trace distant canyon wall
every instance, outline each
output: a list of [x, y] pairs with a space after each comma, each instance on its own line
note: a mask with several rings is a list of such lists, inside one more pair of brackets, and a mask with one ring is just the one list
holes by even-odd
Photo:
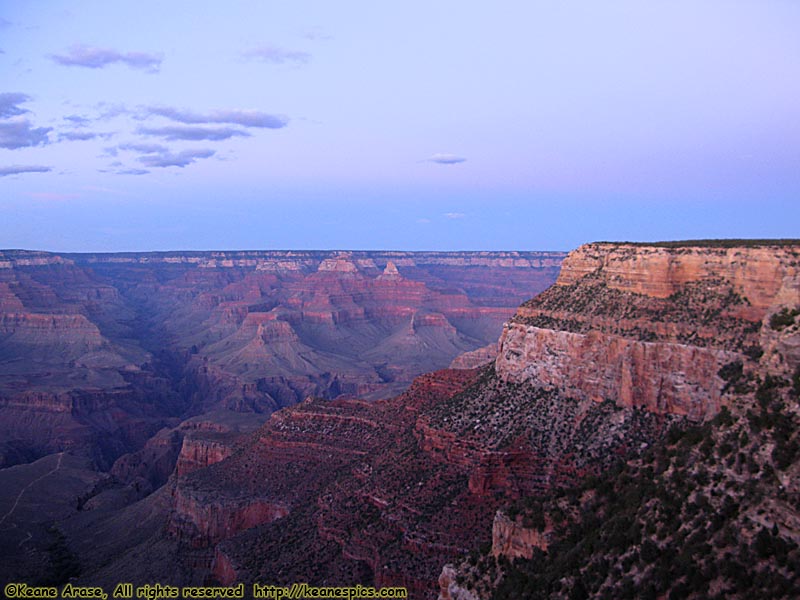
[[0, 467], [69, 448], [88, 452], [106, 469], [122, 453], [140, 449], [148, 438], [163, 427], [174, 427], [183, 416], [220, 408], [242, 412], [268, 413], [311, 396], [384, 398], [400, 392], [419, 374], [448, 365], [456, 356], [494, 341], [501, 326], [520, 302], [554, 283], [564, 252], [442, 252], [250, 251], [59, 254], [38, 251], [0, 250]]

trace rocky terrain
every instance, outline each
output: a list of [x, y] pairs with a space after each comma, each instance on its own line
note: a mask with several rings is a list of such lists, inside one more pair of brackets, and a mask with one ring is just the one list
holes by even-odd
[[544, 390], [558, 390], [573, 397], [642, 408], [652, 414], [678, 415], [666, 434], [627, 454], [614, 466], [550, 493], [534, 492], [510, 503], [495, 515], [492, 544], [457, 566], [448, 565], [439, 576], [442, 600], [499, 598], [686, 598], [790, 598], [800, 594], [800, 576], [795, 567], [800, 556], [800, 489], [797, 485], [800, 411], [800, 318], [800, 246], [797, 242], [747, 245], [677, 244], [654, 246], [591, 244], [569, 255], [556, 286], [523, 305], [504, 331], [496, 366], [500, 380], [537, 382]]
[[[236, 422], [216, 428], [216, 417], [164, 428], [139, 451], [120, 458], [114, 466], [115, 486], [96, 486], [77, 513], [59, 517], [53, 545], [63, 544], [80, 572], [76, 581], [110, 586], [122, 580], [180, 583], [365, 584], [407, 586], [413, 598], [471, 599], [534, 597], [797, 597], [800, 520], [798, 412], [800, 380], [800, 242], [686, 243], [657, 245], [589, 244], [568, 255], [556, 284], [523, 304], [502, 330], [494, 357], [486, 344], [477, 344], [450, 369], [419, 376], [402, 395], [369, 402], [348, 391], [336, 399], [310, 398], [275, 411], [260, 427]], [[353, 275], [363, 266], [352, 256], [318, 264], [291, 306], [317, 323], [357, 324], [363, 317], [350, 301], [334, 301], [313, 290], [333, 271]], [[265, 328], [267, 309], [245, 327], [249, 311], [235, 328], [218, 321], [224, 301], [198, 295], [190, 302], [207, 305], [224, 335], [216, 342], [200, 333], [187, 357], [219, 369], [213, 346]], [[258, 407], [246, 395], [218, 395], [210, 406]], [[173, 304], [163, 332], [188, 326], [179, 306]], [[376, 283], [397, 277], [388, 263], [373, 276]], [[177, 467], [162, 486], [166, 470], [141, 466], [166, 464], [174, 456]], [[303, 326], [295, 313], [286, 320], [302, 341]], [[344, 299], [355, 297], [344, 278], [336, 281]], [[134, 536], [123, 534], [132, 522], [143, 524]], [[451, 309], [440, 305], [439, 313], [452, 323]], [[238, 283], [227, 289], [237, 298], [244, 293]], [[285, 330], [272, 337], [280, 348]]]
[[328, 398], [341, 396], [388, 397], [403, 391], [417, 374], [448, 365], [457, 355], [495, 341], [497, 328], [530, 293], [544, 289], [555, 279], [563, 254], [542, 252], [443, 253], [360, 252], [204, 252], [124, 254], [56, 254], [26, 251], [0, 251], [0, 466], [24, 462], [64, 449], [86, 452], [97, 466], [107, 470], [119, 455], [138, 449], [161, 428], [172, 428], [188, 416], [220, 409], [265, 414], [311, 395]]

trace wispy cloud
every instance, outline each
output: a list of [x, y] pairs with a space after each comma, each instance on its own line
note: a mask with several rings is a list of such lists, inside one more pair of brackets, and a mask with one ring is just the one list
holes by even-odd
[[117, 145], [117, 149], [139, 152], [144, 154], [155, 153], [166, 153], [170, 150], [165, 146], [158, 144], [134, 143], [126, 143]]
[[98, 172], [103, 173], [108, 173], [116, 175], [145, 175], [150, 173], [149, 170], [137, 168], [124, 168], [123, 162], [115, 161], [108, 166], [114, 167], [110, 169], [98, 169]]
[[[124, 143], [114, 147], [106, 149], [107, 154], [117, 155], [117, 150], [136, 152], [141, 155], [136, 160], [148, 168], [159, 168], [176, 166], [182, 168], [202, 159], [208, 158], [215, 155], [215, 151], [210, 149], [190, 149], [174, 153], [168, 148], [160, 144], [136, 143]], [[140, 168], [123, 168], [123, 163], [117, 160], [112, 162], [109, 166], [115, 168], [111, 170], [101, 170], [101, 172], [109, 172], [121, 175], [144, 175], [150, 172]]]
[[156, 106], [150, 106], [143, 109], [150, 115], [161, 116], [174, 121], [187, 124], [227, 123], [247, 127], [279, 129], [288, 125], [288, 118], [282, 115], [275, 115], [253, 110], [216, 110], [205, 114], [193, 112], [189, 110], [170, 107]]
[[67, 132], [60, 133], [58, 137], [59, 141], [83, 141], [101, 138], [107, 139], [114, 134], [108, 133], [81, 131], [69, 131]]
[[463, 157], [451, 154], [445, 153], [437, 153], [426, 159], [427, 162], [431, 162], [439, 164], [444, 164], [448, 165], [462, 163], [466, 161], [467, 159]]
[[48, 127], [37, 128], [33, 127], [28, 119], [22, 119], [18, 118], [10, 121], [0, 122], [0, 148], [13, 149], [43, 145], [50, 142], [47, 134], [53, 129]]
[[456, 212], [449, 212], [442, 215], [445, 217], [452, 220], [465, 218], [466, 215], [464, 213]]
[[139, 157], [138, 161], [147, 167], [165, 167], [176, 166], [182, 168], [195, 162], [199, 159], [208, 158], [214, 155], [215, 151], [208, 149], [200, 149], [196, 150], [185, 150], [174, 154], [169, 152], [160, 154], [149, 154]]
[[127, 115], [131, 113], [131, 110], [125, 105], [121, 103], [113, 103], [100, 102], [96, 106], [99, 112], [99, 119], [112, 119], [122, 115]]
[[159, 71], [163, 58], [161, 54], [155, 54], [140, 52], [120, 52], [113, 49], [93, 47], [81, 44], [77, 44], [70, 47], [66, 53], [51, 55], [51, 59], [57, 63], [66, 66], [75, 66], [94, 69], [101, 68], [118, 63], [122, 63], [133, 69], [142, 70], [149, 73], [154, 73]]
[[26, 173], [43, 173], [52, 171], [52, 167], [35, 165], [13, 165], [9, 166], [0, 166], [0, 177]]
[[76, 127], [86, 127], [91, 123], [91, 119], [80, 115], [68, 115], [63, 117], [63, 120], [68, 121], [72, 125]]
[[125, 175], [143, 175], [148, 174], [151, 172], [145, 169], [140, 169], [133, 168], [129, 169], [123, 169], [116, 171], [116, 174]]
[[180, 140], [191, 141], [219, 141], [228, 139], [235, 136], [248, 137], [252, 134], [242, 130], [230, 127], [224, 127], [216, 128], [196, 126], [165, 126], [163, 127], [138, 127], [137, 133], [147, 135], [158, 136], [170, 141]]
[[10, 92], [8, 93], [0, 93], [0, 118], [7, 118], [20, 115], [30, 111], [19, 107], [18, 105], [26, 102], [31, 99], [27, 94], [16, 92]]
[[273, 45], [267, 45], [249, 49], [241, 54], [246, 58], [272, 64], [293, 64], [297, 66], [307, 64], [311, 58], [311, 54], [307, 52], [287, 50]]

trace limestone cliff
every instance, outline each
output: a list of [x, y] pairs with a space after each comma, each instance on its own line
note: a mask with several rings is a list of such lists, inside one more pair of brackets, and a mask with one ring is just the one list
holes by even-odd
[[725, 403], [725, 383], [718, 374], [723, 366], [734, 362], [758, 359], [763, 351], [762, 327], [779, 308], [800, 306], [800, 244], [748, 245], [682, 245], [586, 244], [568, 255], [555, 286], [521, 306], [502, 333], [496, 367], [501, 379], [512, 382], [530, 381], [546, 389], [555, 389], [574, 399], [612, 400], [621, 406], [642, 407], [657, 413], [686, 415], [698, 421], [715, 415]]
[[706, 282], [714, 285], [721, 279], [726, 280], [737, 293], [749, 300], [750, 305], [762, 311], [768, 308], [785, 292], [798, 291], [798, 258], [800, 254], [800, 243], [771, 243], [767, 241], [752, 245], [743, 240], [740, 245], [733, 243], [707, 243], [631, 244], [599, 243], [587, 244], [570, 253], [563, 266], [556, 285], [565, 286], [577, 283], [586, 276], [600, 273], [609, 288], [659, 298], [667, 298], [693, 282]]

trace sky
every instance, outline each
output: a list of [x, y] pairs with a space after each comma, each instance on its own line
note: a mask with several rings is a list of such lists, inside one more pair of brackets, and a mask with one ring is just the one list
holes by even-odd
[[57, 251], [115, 251], [238, 249], [568, 250], [588, 241], [800, 237], [800, 3], [793, 0], [497, 1], [332, 2], [328, 1], [191, 2], [135, 1], [27, 2], [0, 0], [0, 247]]

